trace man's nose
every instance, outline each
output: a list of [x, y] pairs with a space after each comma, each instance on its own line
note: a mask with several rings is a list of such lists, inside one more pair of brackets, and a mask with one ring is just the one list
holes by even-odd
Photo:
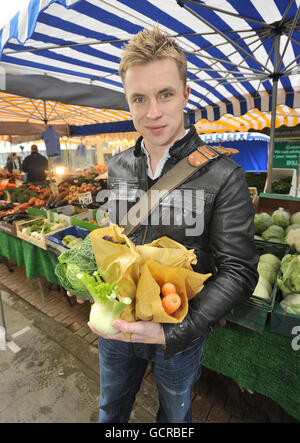
[[154, 99], [149, 101], [149, 105], [147, 115], [148, 118], [152, 119], [156, 119], [160, 117], [161, 117], [162, 113], [160, 109], [159, 104], [156, 99]]

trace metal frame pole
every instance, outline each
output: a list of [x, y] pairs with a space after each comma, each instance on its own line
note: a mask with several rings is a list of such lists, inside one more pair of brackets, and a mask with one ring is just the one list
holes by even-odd
[[279, 71], [279, 65], [278, 67], [279, 59], [280, 35], [275, 38], [274, 55], [274, 71], [275, 77], [273, 78], [272, 93], [271, 116], [270, 139], [269, 149], [268, 156], [268, 169], [266, 187], [266, 191], [267, 193], [271, 192], [272, 182], [272, 174], [273, 162], [275, 138], [276, 113], [277, 99], [278, 85], [278, 81], [279, 77], [276, 75]]

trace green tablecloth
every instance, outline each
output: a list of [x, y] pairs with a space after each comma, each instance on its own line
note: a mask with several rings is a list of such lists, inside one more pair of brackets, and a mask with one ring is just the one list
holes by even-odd
[[[242, 386], [252, 390], [272, 399], [294, 417], [300, 421], [300, 350], [293, 351], [290, 339], [271, 333], [267, 330], [260, 334], [228, 322], [224, 328], [217, 329], [210, 334], [206, 342], [203, 365], [234, 380]], [[58, 258], [52, 253], [39, 248], [27, 242], [0, 231], [0, 254], [26, 267], [26, 275], [30, 280], [43, 275], [51, 283], [58, 283], [54, 270]]]
[[217, 329], [210, 334], [206, 342], [203, 365], [234, 380], [242, 386], [272, 399], [296, 419], [300, 421], [300, 350], [296, 351], [292, 349], [291, 339], [269, 332], [267, 329], [261, 334], [228, 322], [226, 327]]
[[60, 284], [54, 272], [55, 267], [57, 263], [57, 257], [52, 253], [46, 250], [44, 250], [34, 245], [23, 240], [10, 235], [4, 232], [0, 231], [0, 254], [8, 258], [8, 259], [16, 261], [19, 266], [25, 266], [26, 272], [26, 277], [29, 279], [34, 279], [43, 275], [50, 283]]

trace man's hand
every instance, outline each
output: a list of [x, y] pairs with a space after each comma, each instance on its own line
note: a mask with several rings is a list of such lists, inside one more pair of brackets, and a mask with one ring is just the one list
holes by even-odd
[[[121, 319], [113, 321], [112, 326], [119, 331], [114, 334], [106, 335], [101, 333], [95, 329], [88, 323], [88, 325], [93, 333], [97, 335], [106, 339], [117, 340], [127, 342], [143, 343], [154, 344], [158, 344], [165, 345], [165, 338], [163, 328], [161, 324], [148, 321], [128, 322]], [[130, 338], [128, 337], [128, 333], [130, 334]], [[127, 333], [125, 337], [124, 333]]]
[[[128, 322], [122, 319], [118, 319], [113, 322], [112, 326], [119, 331], [114, 334], [105, 335], [95, 329], [88, 323], [88, 325], [92, 332], [97, 335], [106, 339], [119, 340], [119, 341], [140, 343], [157, 344], [165, 345], [165, 338], [163, 329], [162, 324], [148, 321]], [[76, 297], [76, 301], [79, 303], [84, 303], [84, 301]], [[70, 298], [74, 295], [67, 291], [67, 294]], [[127, 335], [130, 334], [130, 337]]]

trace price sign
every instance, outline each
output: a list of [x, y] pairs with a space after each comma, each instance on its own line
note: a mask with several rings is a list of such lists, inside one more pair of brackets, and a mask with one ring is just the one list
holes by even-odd
[[85, 206], [93, 202], [92, 196], [91, 192], [87, 192], [79, 195], [79, 202], [80, 204]]
[[50, 186], [52, 193], [56, 196], [60, 195], [59, 194], [58, 186], [57, 183], [53, 182], [51, 184], [50, 182]]

